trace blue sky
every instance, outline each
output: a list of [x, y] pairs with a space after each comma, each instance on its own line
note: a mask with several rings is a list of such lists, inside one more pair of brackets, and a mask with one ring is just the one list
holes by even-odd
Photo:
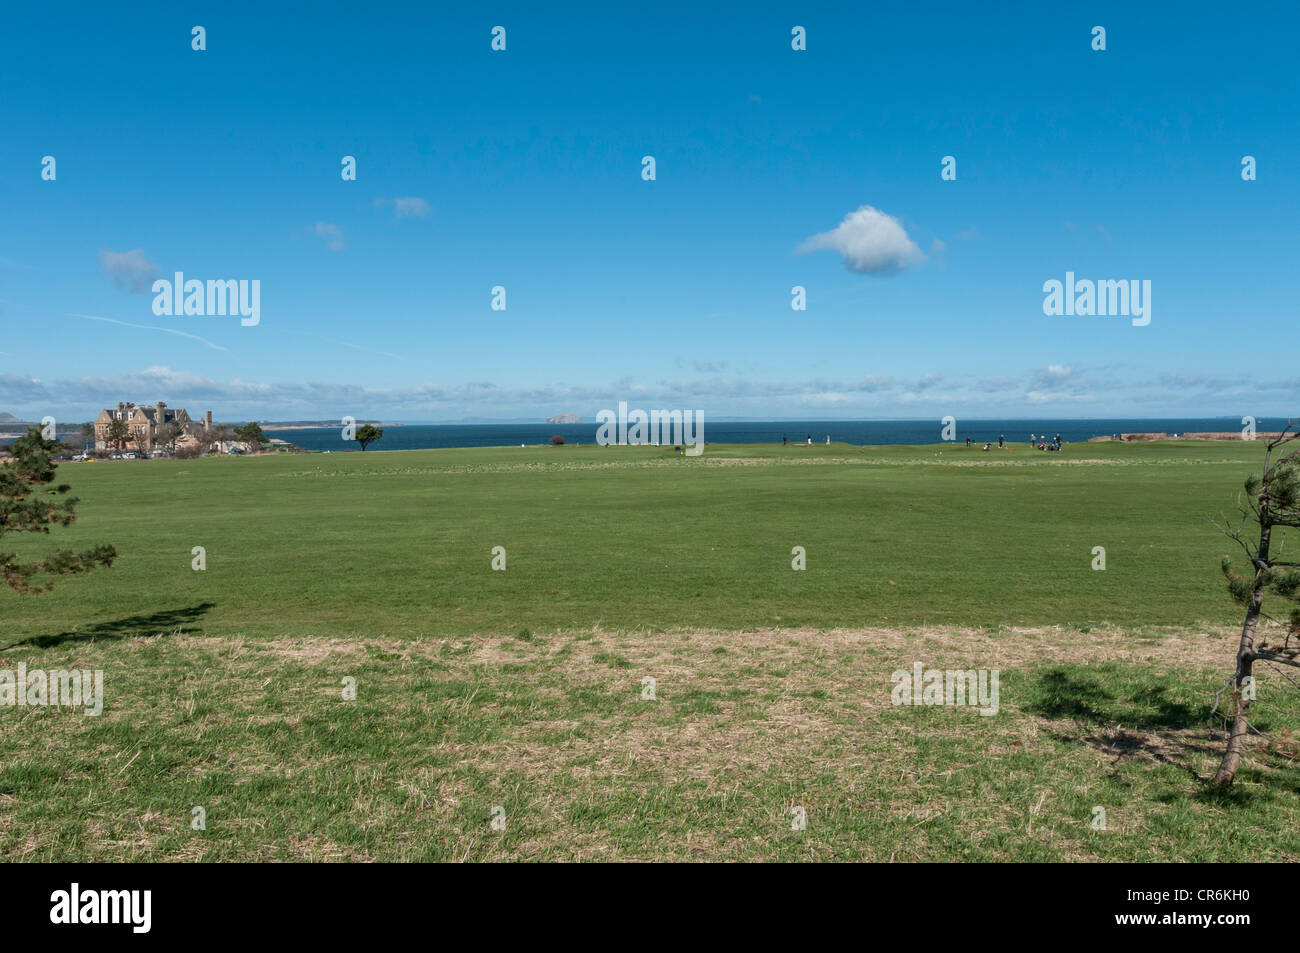
[[[1297, 231], [1296, 6], [1098, 3], [971, 5], [762, 4], [538, 5], [312, 4], [308, 9], [225, 2], [7, 8], [0, 47], [0, 411], [81, 420], [120, 398], [215, 410], [218, 419], [376, 416], [394, 421], [593, 414], [620, 401], [752, 417], [1287, 415], [1300, 407], [1293, 273]], [[248, 328], [229, 316], [154, 316], [149, 281], [178, 271], [190, 278], [260, 280], [260, 324]], [[1150, 280], [1152, 322], [1142, 328], [1119, 316], [1044, 316], [1043, 282], [1078, 278]], [[857, 234], [866, 257], [804, 246], [865, 206], [880, 229]], [[340, 179], [341, 156], [357, 157], [357, 181]], [[807, 311], [790, 309], [792, 286], [807, 288]], [[1256, 157], [1258, 180], [1242, 181], [1242, 156]], [[807, 51], [791, 50], [793, 26], [807, 28]], [[506, 52], [490, 49], [493, 26], [506, 27]], [[206, 27], [206, 51], [191, 50], [192, 26]], [[656, 180], [641, 180], [642, 156], [656, 157]], [[956, 157], [956, 181], [939, 177], [945, 155]], [[1106, 27], [1106, 51], [1091, 49], [1093, 26]], [[495, 285], [506, 287], [506, 311], [490, 309]], [[41, 180], [44, 155], [55, 156], [57, 179]]]

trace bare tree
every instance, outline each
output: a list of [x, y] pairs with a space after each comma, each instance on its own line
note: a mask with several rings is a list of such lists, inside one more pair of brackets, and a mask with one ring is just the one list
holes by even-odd
[[201, 432], [200, 441], [204, 450], [212, 449], [217, 443], [231, 440], [233, 436], [231, 428], [224, 424], [216, 424], [213, 426], [205, 429]]
[[170, 421], [159, 425], [154, 433], [153, 444], [155, 448], [174, 453], [176, 442], [184, 432], [182, 426], [174, 421]]
[[[1245, 503], [1239, 506], [1242, 516], [1241, 527], [1226, 532], [1242, 547], [1254, 573], [1248, 576], [1234, 572], [1229, 559], [1223, 559], [1222, 568], [1231, 595], [1246, 611], [1234, 673], [1225, 686], [1234, 703], [1229, 741], [1214, 782], [1225, 786], [1233, 783], [1245, 751], [1249, 726], [1248, 713], [1254, 693], [1254, 668], [1256, 661], [1300, 668], [1300, 606], [1293, 607], [1285, 624], [1286, 633], [1282, 645], [1270, 645], [1258, 632], [1260, 617], [1279, 622], [1263, 611], [1264, 597], [1269, 592], [1288, 600], [1296, 600], [1300, 595], [1300, 562], [1277, 560], [1285, 545], [1281, 533], [1273, 534], [1280, 527], [1300, 527], [1300, 449], [1285, 447], [1300, 438], [1300, 418], [1295, 418], [1267, 444], [1262, 475], [1250, 475], [1245, 484]], [[1251, 537], [1258, 526], [1257, 541], [1243, 535], [1248, 523]]]

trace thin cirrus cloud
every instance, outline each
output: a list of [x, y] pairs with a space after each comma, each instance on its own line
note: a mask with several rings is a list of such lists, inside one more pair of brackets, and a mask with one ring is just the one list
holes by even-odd
[[341, 251], [344, 246], [343, 230], [338, 225], [321, 222], [317, 222], [313, 229], [315, 235], [326, 240], [328, 249], [335, 252]]
[[409, 197], [379, 198], [374, 200], [374, 206], [379, 209], [391, 207], [397, 219], [429, 217], [432, 213], [432, 207], [424, 198], [410, 196]]
[[86, 320], [115, 324], [134, 329], [157, 331], [188, 338], [199, 341], [210, 349], [229, 352], [228, 348], [214, 343], [198, 335], [172, 328], [141, 325], [106, 317], [74, 313], [70, 313], [70, 316]]
[[137, 248], [129, 251], [117, 252], [101, 248], [99, 254], [100, 264], [106, 274], [118, 288], [135, 294], [144, 293], [150, 290], [154, 280], [161, 276], [161, 269], [157, 264], [147, 259], [141, 249]]
[[829, 249], [839, 252], [849, 270], [860, 274], [877, 275], [891, 275], [900, 273], [910, 266], [925, 261], [925, 256], [896, 218], [869, 205], [864, 205], [847, 215], [835, 229], [809, 237], [798, 247], [798, 253]]
[[376, 354], [401, 361], [406, 361], [405, 357], [395, 353], [345, 341], [328, 338], [308, 332], [304, 332], [285, 329], [279, 329], [281, 333], [312, 338], [331, 344], [355, 350]]

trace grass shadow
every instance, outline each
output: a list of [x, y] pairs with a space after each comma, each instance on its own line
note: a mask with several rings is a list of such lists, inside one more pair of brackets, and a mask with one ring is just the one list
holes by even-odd
[[192, 606], [120, 618], [97, 623], [85, 628], [76, 628], [56, 634], [34, 636], [14, 642], [6, 646], [5, 650], [23, 646], [49, 648], [69, 643], [154, 636], [185, 627], [191, 635], [201, 633], [202, 629], [190, 628], [206, 613], [216, 605], [211, 602], [203, 602]]
[[1207, 779], [1197, 769], [1192, 762], [1193, 756], [1221, 754], [1221, 749], [1202, 735], [1176, 731], [1133, 733], [1121, 728], [1089, 736], [1053, 731], [1046, 732], [1050, 737], [1062, 743], [1086, 745], [1112, 759], [1112, 765], [1116, 768], [1131, 760], [1150, 765], [1166, 765], [1185, 773], [1194, 781], [1203, 782]]
[[1111, 663], [1098, 666], [1052, 666], [1034, 674], [1027, 686], [1025, 711], [1049, 719], [1067, 719], [1080, 723], [1078, 732], [1063, 730], [1046, 732], [1062, 743], [1085, 745], [1110, 758], [1116, 768], [1127, 762], [1169, 766], [1187, 774], [1194, 781], [1204, 782], [1196, 764], [1221, 752], [1221, 743], [1209, 737], [1209, 703], [1197, 697], [1198, 685], [1135, 665]]
[[1118, 669], [1110, 666], [1086, 668], [1058, 666], [1039, 672], [1026, 687], [1025, 711], [1047, 718], [1067, 718], [1102, 725], [1122, 724], [1140, 730], [1179, 729], [1208, 723], [1208, 704], [1190, 704], [1180, 699], [1168, 684], [1157, 683], [1151, 675], [1131, 668]]

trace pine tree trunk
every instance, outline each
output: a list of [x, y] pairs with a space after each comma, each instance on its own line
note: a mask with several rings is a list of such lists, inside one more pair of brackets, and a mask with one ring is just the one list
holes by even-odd
[[1215, 784], [1227, 786], [1232, 784], [1245, 751], [1248, 731], [1248, 710], [1250, 702], [1242, 697], [1241, 687], [1245, 678], [1252, 675], [1254, 656], [1254, 639], [1259, 613], [1258, 607], [1263, 593], [1258, 590], [1253, 596], [1244, 626], [1237, 658], [1236, 682], [1232, 696], [1235, 708], [1228, 745], [1214, 780]]
[[[1245, 679], [1253, 675], [1253, 663], [1255, 659], [1255, 637], [1263, 600], [1264, 588], [1259, 578], [1266, 571], [1257, 567], [1256, 583], [1248, 608], [1239, 645], [1233, 697], [1234, 713], [1228, 745], [1214, 780], [1214, 784], [1227, 786], [1233, 783], [1246, 748], [1249, 725], [1248, 718], [1249, 700], [1242, 698], [1242, 686]], [[1258, 558], [1267, 566], [1271, 528], [1267, 520], [1266, 506], [1261, 514], [1261, 534]]]

